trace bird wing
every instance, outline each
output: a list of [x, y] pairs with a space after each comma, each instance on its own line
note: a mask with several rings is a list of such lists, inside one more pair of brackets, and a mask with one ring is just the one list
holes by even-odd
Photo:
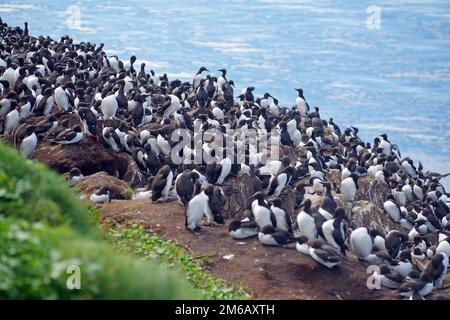
[[288, 229], [287, 231], [292, 234], [293, 233], [292, 224], [292, 220], [290, 216], [286, 210], [284, 210], [285, 214], [285, 218], [287, 225]]
[[277, 226], [277, 222], [276, 217], [273, 212], [272, 212], [270, 208], [268, 208], [270, 211], [270, 219], [273, 226], [275, 229]]
[[159, 179], [155, 179], [153, 183], [152, 189], [155, 190], [162, 190], [165, 186], [167, 182], [167, 179], [165, 177], [159, 176]]
[[75, 138], [75, 137], [77, 133], [76, 131], [69, 129], [68, 129], [58, 134], [58, 136], [54, 139], [57, 141], [69, 141]]
[[340, 259], [339, 255], [337, 255], [335, 250], [330, 248], [316, 248], [315, 247], [314, 252], [317, 256], [323, 260], [324, 260], [332, 262], [338, 262], [341, 260]]
[[338, 245], [339, 245], [343, 254], [345, 255], [345, 251], [347, 247], [346, 248], [345, 241], [343, 235], [340, 231], [340, 228], [334, 228], [333, 232], [332, 233], [333, 237]]
[[286, 231], [282, 230], [277, 230], [276, 232], [272, 233], [272, 237], [276, 240], [277, 243], [281, 244], [285, 244], [289, 243], [289, 235]]

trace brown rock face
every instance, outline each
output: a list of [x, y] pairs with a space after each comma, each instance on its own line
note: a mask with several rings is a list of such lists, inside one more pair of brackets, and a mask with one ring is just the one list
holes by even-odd
[[225, 203], [223, 216], [226, 218], [232, 218], [236, 215], [240, 213], [242, 214], [245, 209], [249, 208], [251, 202], [250, 198], [255, 192], [250, 176], [244, 173], [240, 173], [235, 177], [228, 177], [225, 181], [223, 185], [221, 186], [225, 194], [226, 198], [226, 203]]
[[86, 177], [79, 183], [74, 186], [86, 195], [89, 200], [90, 195], [94, 193], [103, 186], [107, 187], [110, 191], [110, 195], [111, 199], [127, 199], [127, 194], [130, 189], [129, 185], [125, 182], [115, 177], [110, 175], [106, 171], [102, 171]]
[[341, 180], [341, 174], [339, 170], [333, 169], [334, 170], [329, 170], [329, 171], [326, 176], [327, 176], [328, 181], [331, 183], [332, 190], [336, 191], [334, 192], [339, 192], [340, 184]]
[[358, 200], [366, 200], [379, 207], [383, 208], [383, 204], [387, 196], [387, 195], [391, 193], [389, 186], [385, 183], [379, 181], [367, 176], [368, 177], [362, 177], [358, 179], [358, 184], [359, 188], [357, 189], [356, 198]]
[[47, 141], [40, 141], [34, 154], [34, 158], [46, 164], [53, 169], [61, 173], [67, 172], [75, 167], [79, 168], [84, 175], [89, 175], [101, 171], [105, 171], [112, 175], [117, 172], [120, 177], [124, 175], [128, 167], [127, 159], [120, 154], [111, 151], [90, 137], [85, 137], [78, 144], [65, 145], [53, 144]]
[[66, 145], [53, 144], [48, 141], [40, 141], [33, 156], [36, 159], [46, 164], [51, 168], [61, 173], [67, 172], [75, 167], [79, 168], [84, 175], [89, 175], [97, 172], [104, 171], [111, 175], [116, 175], [127, 182], [133, 187], [141, 187], [145, 185], [147, 178], [139, 169], [135, 161], [132, 156], [124, 152], [116, 153], [106, 148], [92, 137], [86, 136], [83, 140], [76, 144]]

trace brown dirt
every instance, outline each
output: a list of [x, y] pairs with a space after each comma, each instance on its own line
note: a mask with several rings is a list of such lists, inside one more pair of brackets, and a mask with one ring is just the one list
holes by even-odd
[[[267, 247], [260, 244], [256, 238], [239, 241], [231, 239], [226, 226], [213, 227], [203, 226], [198, 237], [184, 229], [184, 209], [176, 203], [153, 204], [146, 201], [113, 200], [112, 202], [104, 205], [100, 210], [104, 219], [111, 219], [121, 224], [127, 224], [138, 223], [148, 230], [154, 231], [166, 238], [177, 242], [188, 250], [197, 254], [208, 256], [210, 261], [208, 268], [212, 273], [228, 282], [240, 284], [245, 287], [252, 297], [258, 299], [395, 299], [395, 293], [388, 289], [370, 291], [366, 286], [367, 274], [364, 266], [351, 255], [344, 259], [342, 265], [337, 269], [329, 270], [308, 257], [298, 253], [293, 245], [289, 248]], [[231, 254], [235, 254], [231, 260], [227, 260], [222, 257]]]

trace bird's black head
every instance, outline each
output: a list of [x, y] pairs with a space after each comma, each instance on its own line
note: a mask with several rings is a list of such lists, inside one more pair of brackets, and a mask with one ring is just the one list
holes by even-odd
[[390, 200], [394, 202], [395, 204], [395, 199], [393, 195], [391, 194], [390, 193], [387, 197], [387, 200]]
[[307, 198], [307, 200], [306, 198], [300, 206], [301, 207], [303, 207], [305, 211], [309, 210], [311, 207], [312, 203], [311, 199]]
[[282, 205], [282, 200], [279, 198], [275, 198], [272, 202], [272, 204], [276, 207], [281, 207]]
[[207, 196], [212, 196], [214, 191], [214, 186], [212, 185], [208, 185], [206, 189], [204, 191]]
[[202, 66], [202, 68], [201, 66], [198, 72], [198, 74], [200, 74], [204, 71], [209, 71], [206, 67]]
[[228, 229], [230, 231], [236, 231], [241, 225], [241, 221], [239, 220], [234, 220], [230, 222]]
[[77, 176], [81, 175], [81, 172], [79, 168], [75, 167], [71, 169], [70, 172], [70, 176]]
[[254, 193], [251, 197], [250, 199], [254, 199], [259, 201], [263, 201], [264, 199], [264, 195], [261, 191], [257, 191], [259, 192]]

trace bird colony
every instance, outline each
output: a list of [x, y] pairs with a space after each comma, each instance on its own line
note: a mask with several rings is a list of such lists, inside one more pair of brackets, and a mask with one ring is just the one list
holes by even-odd
[[[19, 149], [24, 158], [32, 158], [38, 144], [47, 141], [69, 147], [87, 138], [117, 153], [129, 153], [149, 180], [148, 188], [135, 193], [133, 197], [155, 202], [176, 201], [185, 208], [185, 230], [195, 236], [202, 232], [202, 227], [227, 223], [230, 237], [237, 239], [257, 237], [262, 245], [292, 247], [324, 266], [324, 272], [334, 272], [349, 252], [367, 266], [376, 266], [372, 275], [381, 286], [397, 290], [399, 297], [420, 299], [443, 287], [450, 253], [450, 203], [446, 192], [440, 181], [443, 175], [423, 170], [422, 165], [407, 157], [402, 159], [399, 148], [384, 133], [367, 143], [361, 140], [355, 127], [342, 129], [331, 119], [322, 119], [318, 107], [310, 108], [300, 88], [295, 89], [295, 104], [281, 107], [275, 97], [268, 93], [256, 98], [251, 86], [237, 93], [226, 69], [211, 72], [202, 66], [190, 81], [170, 80], [166, 74], [158, 75], [143, 63], [137, 65], [135, 55], [126, 61], [105, 53], [103, 44], [98, 45], [88, 42], [75, 43], [67, 35], [56, 41], [48, 37], [29, 35], [27, 22], [24, 28], [11, 27], [0, 21], [0, 126], [3, 139]], [[384, 194], [383, 212], [396, 227], [383, 233], [367, 226], [356, 227], [350, 213], [362, 176], [389, 186], [390, 193]], [[223, 219], [223, 211], [227, 198], [221, 187], [225, 182], [239, 174], [248, 174], [255, 194], [249, 196], [247, 209], [232, 219]], [[110, 202], [110, 189], [104, 186], [87, 198], [96, 203]], [[68, 176], [71, 187], [84, 179], [83, 172], [73, 167]], [[293, 212], [284, 207], [287, 193], [294, 193], [295, 203]], [[293, 150], [290, 157], [267, 143], [275, 137], [280, 150]], [[78, 118], [76, 125], [61, 120], [67, 113]], [[323, 197], [319, 205], [312, 205], [311, 193]], [[328, 179], [330, 172], [336, 172], [340, 178], [337, 184]], [[246, 143], [251, 132], [259, 145]], [[211, 129], [213, 138], [205, 141], [204, 136]], [[344, 204], [338, 207], [335, 196], [340, 196]], [[174, 161], [177, 155], [184, 161]], [[209, 162], [202, 155], [209, 155]]]

